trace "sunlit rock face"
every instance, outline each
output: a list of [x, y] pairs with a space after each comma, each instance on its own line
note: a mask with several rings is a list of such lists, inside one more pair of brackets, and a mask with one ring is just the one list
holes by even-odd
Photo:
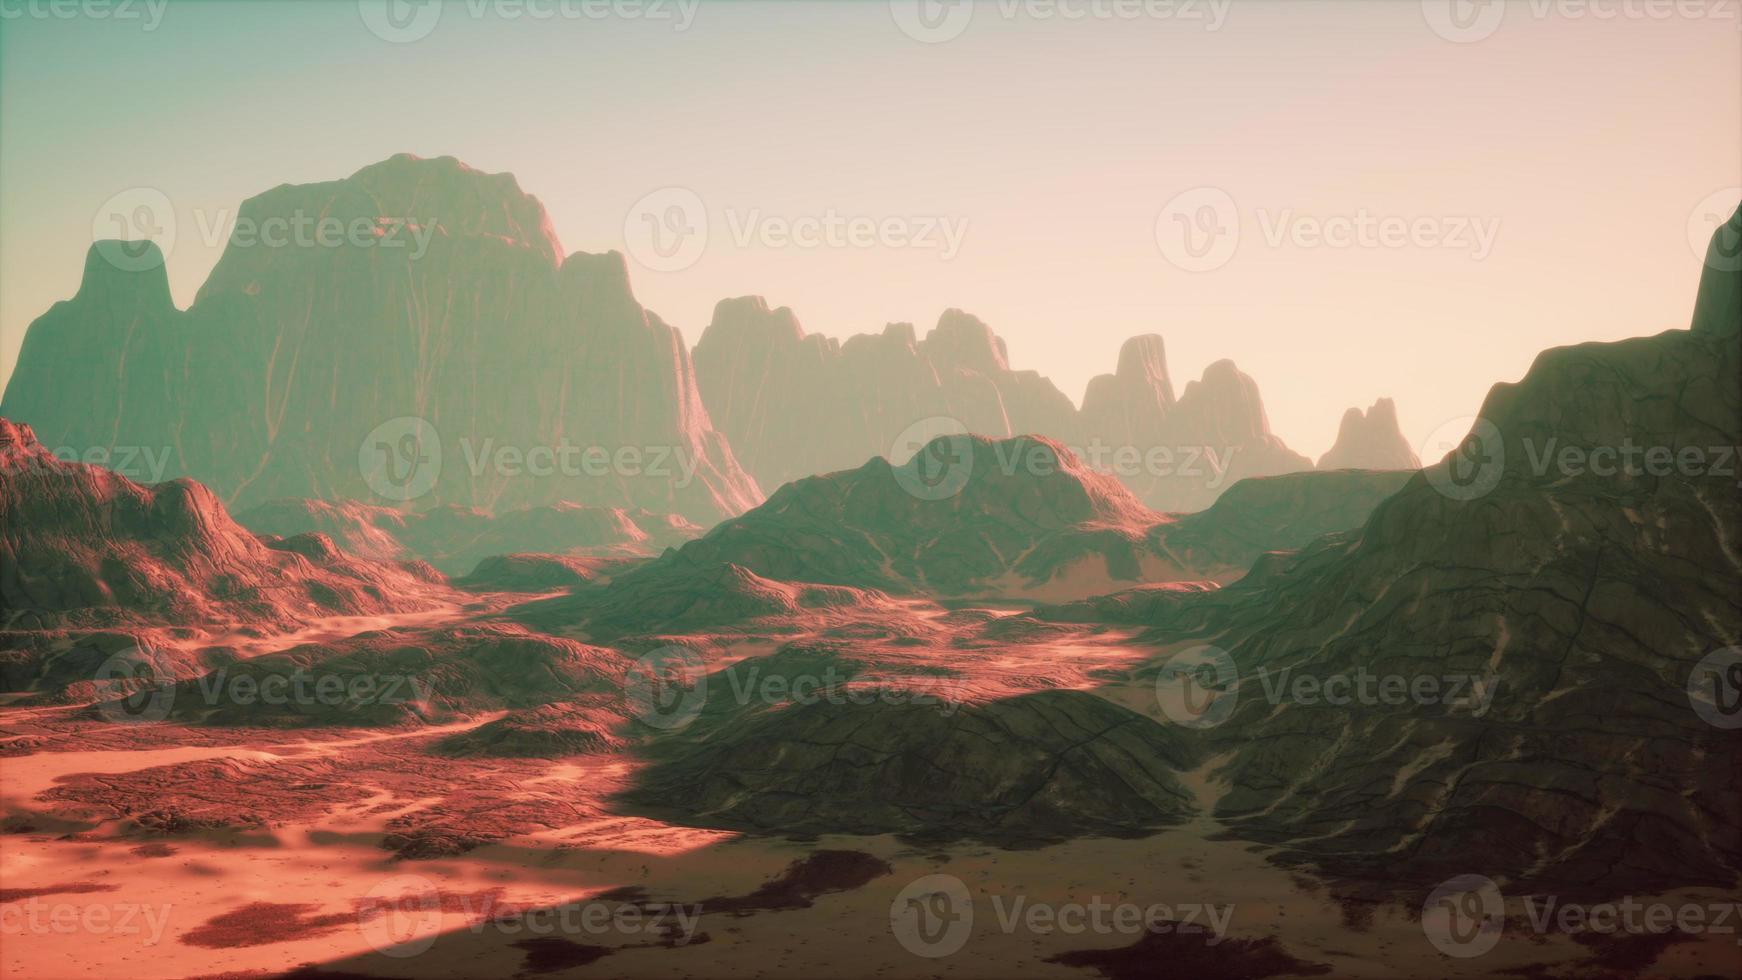
[[541, 205], [508, 175], [481, 174], [450, 158], [424, 160], [402, 154], [338, 181], [276, 187], [243, 203], [231, 241], [189, 310], [179, 312], [170, 301], [161, 255], [110, 242], [93, 246], [80, 292], [32, 323], [4, 401], [4, 412], [33, 426], [50, 447], [152, 447], [168, 454], [162, 477], [195, 476], [234, 506], [297, 497], [505, 509], [563, 501], [680, 513], [703, 525], [740, 512], [761, 499], [757, 485], [741, 470], [701, 404], [686, 347], [676, 331], [635, 302], [621, 254], [563, 254]]
[[369, 614], [424, 607], [444, 590], [439, 574], [424, 564], [359, 560], [342, 552], [324, 534], [312, 533], [291, 537], [257, 536], [237, 524], [209, 489], [186, 478], [143, 486], [105, 467], [62, 461], [42, 446], [29, 426], [0, 417], [0, 629], [47, 630], [70, 627], [237, 626], [258, 630], [281, 628], [323, 616]]

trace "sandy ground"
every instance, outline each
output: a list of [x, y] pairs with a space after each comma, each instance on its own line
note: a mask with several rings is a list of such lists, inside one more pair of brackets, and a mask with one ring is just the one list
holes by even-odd
[[[428, 762], [436, 778], [408, 782], [398, 770], [420, 742], [487, 721], [477, 718], [442, 728], [301, 731], [235, 745], [204, 731], [153, 725], [148, 737], [0, 757], [0, 978], [268, 976], [313, 963], [332, 976], [907, 977], [1283, 976], [1410, 977], [1583, 977], [1619, 975], [1587, 972], [1594, 950], [1564, 935], [1531, 936], [1517, 905], [1497, 948], [1470, 959], [1443, 956], [1410, 909], [1368, 907], [1353, 916], [1322, 883], [1271, 864], [1259, 846], [1220, 838], [1211, 818], [1138, 840], [1085, 839], [1028, 851], [977, 846], [917, 847], [887, 836], [788, 841], [681, 827], [610, 813], [598, 803], [633, 767], [612, 755], [501, 763]], [[79, 820], [55, 795], [67, 786], [222, 759], [268, 779], [253, 792], [296, 791], [314, 764], [336, 765], [347, 795], [306, 819], [273, 821], [262, 827], [155, 834], [116, 820]], [[400, 861], [380, 845], [397, 818], [463, 806], [426, 786], [493, 784], [507, 798], [535, 801], [552, 819], [456, 857]], [[1742, 976], [1742, 949], [1735, 934], [1706, 934], [1661, 949], [1650, 976]], [[1221, 923], [1104, 970], [1047, 960], [1074, 951], [1120, 949], [1146, 940], [1143, 922], [1120, 918], [1122, 906], [1148, 916], [1159, 903], [1171, 922]], [[912, 902], [937, 890], [915, 882], [953, 879], [965, 893], [950, 922], [963, 922], [942, 945], [914, 942]], [[1151, 654], [1127, 648], [1128, 633], [1110, 630], [1069, 648], [1070, 671], [1052, 682], [1088, 686], [1089, 673]], [[1032, 687], [1046, 674], [1019, 648], [961, 652], [993, 686]], [[850, 852], [878, 870], [763, 894], [790, 868], [831, 852]], [[1267, 941], [1285, 965], [1239, 959], [1234, 950]], [[0, 709], [0, 725], [55, 716], [55, 709]], [[1100, 686], [1107, 697], [1137, 703], [1153, 691]], [[1198, 773], [1190, 783], [1203, 804], [1212, 803], [1219, 789]], [[1737, 895], [1688, 893], [1673, 901], [1735, 902]], [[383, 623], [316, 626], [322, 638]], [[723, 662], [766, 648], [755, 644], [724, 654]], [[499, 809], [493, 797], [473, 795], [474, 805]]]

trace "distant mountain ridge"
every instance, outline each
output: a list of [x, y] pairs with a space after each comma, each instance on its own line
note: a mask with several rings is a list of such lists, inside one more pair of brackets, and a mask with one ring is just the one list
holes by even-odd
[[[45, 445], [87, 451], [147, 448], [167, 461], [162, 478], [195, 477], [238, 511], [290, 497], [423, 509], [447, 506], [495, 513], [563, 504], [675, 514], [704, 528], [742, 513], [785, 482], [859, 466], [875, 455], [900, 463], [943, 423], [999, 440], [1033, 433], [1077, 449], [1092, 468], [1118, 476], [1147, 506], [1164, 511], [1201, 511], [1237, 479], [1313, 469], [1271, 432], [1256, 383], [1228, 361], [1216, 362], [1176, 397], [1160, 336], [1127, 340], [1115, 371], [1090, 382], [1080, 410], [1040, 372], [1011, 370], [1005, 343], [979, 319], [953, 308], [923, 338], [907, 323], [841, 341], [805, 332], [791, 311], [752, 297], [721, 301], [692, 355], [677, 330], [636, 302], [622, 254], [564, 253], [543, 206], [508, 174], [485, 174], [449, 157], [422, 159], [404, 153], [333, 181], [277, 186], [242, 203], [232, 239], [187, 311], [174, 307], [161, 254], [151, 242], [93, 244], [78, 293], [31, 323], [0, 410], [35, 427]], [[338, 245], [302, 239], [331, 222], [345, 230]], [[538, 473], [525, 464], [542, 453], [569, 463]], [[1378, 442], [1402, 445], [1393, 416]], [[1405, 465], [1406, 451], [1364, 465]]]
[[[1094, 469], [1115, 475], [1149, 507], [1163, 511], [1201, 511], [1237, 480], [1312, 470], [1313, 461], [1289, 449], [1272, 431], [1256, 383], [1227, 359], [1212, 364], [1176, 398], [1160, 335], [1140, 335], [1124, 342], [1115, 373], [1099, 375], [1088, 384], [1080, 411], [1052, 382], [1038, 372], [1011, 370], [1005, 343], [984, 323], [961, 310], [949, 309], [922, 339], [911, 324], [890, 324], [879, 334], [858, 334], [843, 341], [805, 331], [792, 311], [753, 296], [721, 301], [693, 353], [702, 399], [742, 463], [763, 487], [774, 488], [804, 477], [852, 468], [877, 455], [899, 464], [918, 446], [896, 445], [928, 422], [998, 439], [1034, 434], [1067, 444]], [[1417, 467], [1391, 412], [1376, 414], [1363, 438], [1383, 450], [1359, 452], [1360, 462], [1337, 465], [1409, 470]]]

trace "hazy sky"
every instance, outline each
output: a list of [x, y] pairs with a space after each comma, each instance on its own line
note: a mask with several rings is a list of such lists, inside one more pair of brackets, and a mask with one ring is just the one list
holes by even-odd
[[[1075, 401], [1133, 333], [1163, 334], [1177, 387], [1226, 357], [1258, 380], [1274, 428], [1293, 448], [1316, 457], [1330, 446], [1343, 409], [1393, 395], [1411, 441], [1476, 408], [1493, 382], [1518, 378], [1543, 347], [1686, 327], [1700, 264], [1690, 244], [1742, 190], [1742, 39], [1734, 4], [1524, 0], [1504, 7], [1395, 0], [1350, 3], [1001, 0], [964, 9], [899, 2], [608, 3], [603, 0], [472, 0], [392, 19], [371, 2], [91, 2], [0, 0], [0, 380], [10, 376], [27, 323], [75, 290], [94, 221], [117, 194], [151, 187], [171, 201], [177, 221], [168, 274], [184, 307], [217, 259], [224, 220], [242, 199], [278, 184], [337, 178], [397, 152], [456, 156], [485, 171], [510, 171], [546, 205], [567, 251], [627, 247], [639, 298], [696, 340], [719, 298], [754, 293], [795, 309], [808, 330], [843, 336], [909, 320], [927, 329], [948, 306], [975, 312], [1007, 339], [1012, 365], [1047, 373]], [[663, 258], [640, 241], [642, 209], [690, 229], [697, 200], [707, 219], [706, 245]], [[879, 230], [869, 241], [784, 242], [782, 221], [836, 218]]]

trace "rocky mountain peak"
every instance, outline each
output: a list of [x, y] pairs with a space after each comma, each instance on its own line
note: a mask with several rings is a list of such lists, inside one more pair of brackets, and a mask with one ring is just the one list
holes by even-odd
[[87, 253], [80, 285], [75, 301], [104, 305], [112, 309], [135, 307], [157, 311], [169, 311], [174, 307], [168, 283], [165, 257], [156, 242], [148, 240], [131, 241], [103, 240], [92, 244]]
[[1420, 461], [1401, 434], [1394, 402], [1389, 398], [1380, 398], [1366, 412], [1352, 406], [1343, 417], [1335, 444], [1318, 462], [1319, 469], [1419, 469]]
[[953, 307], [942, 314], [936, 326], [920, 345], [924, 352], [939, 364], [976, 371], [988, 375], [1008, 371], [1007, 355], [1004, 344], [982, 320]]
[[807, 334], [791, 309], [784, 306], [772, 310], [763, 296], [742, 296], [719, 301], [698, 345], [732, 343], [776, 346], [801, 342]]
[[1138, 385], [1158, 391], [1163, 404], [1172, 404], [1175, 400], [1167, 365], [1163, 338], [1155, 334], [1145, 334], [1130, 338], [1121, 346], [1115, 375], [1123, 385]]

